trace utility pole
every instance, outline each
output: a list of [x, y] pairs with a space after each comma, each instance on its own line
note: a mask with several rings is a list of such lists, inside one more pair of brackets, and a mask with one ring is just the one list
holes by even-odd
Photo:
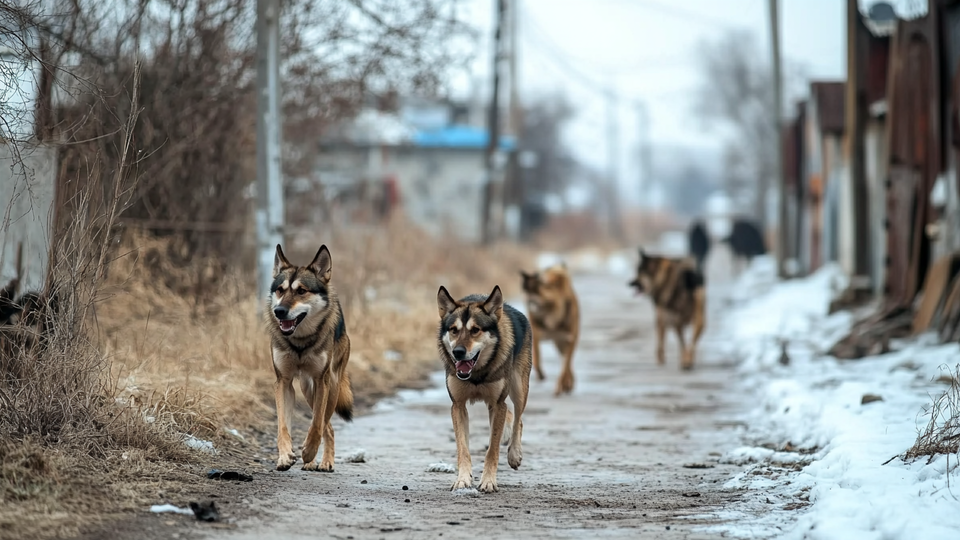
[[280, 0], [257, 0], [257, 88], [258, 92], [257, 111], [257, 203], [256, 220], [258, 255], [258, 297], [267, 295], [271, 284], [276, 245], [283, 242], [284, 206], [281, 170], [281, 136], [279, 62], [279, 30]]
[[849, 166], [848, 180], [853, 195], [852, 202], [841, 211], [853, 212], [853, 254], [852, 266], [846, 269], [854, 278], [868, 278], [871, 274], [870, 262], [872, 249], [869, 227], [869, 197], [865, 166], [865, 149], [864, 142], [868, 109], [862, 86], [865, 79], [866, 68], [861, 61], [862, 41], [860, 37], [860, 14], [858, 2], [847, 0], [847, 77], [845, 103], [845, 141], [844, 156]]
[[509, 43], [509, 55], [508, 59], [509, 71], [510, 97], [510, 132], [518, 141], [522, 128], [522, 114], [519, 95], [518, 64], [518, 13], [520, 4], [518, 0], [510, 0], [510, 5], [508, 13], [509, 17], [509, 28], [510, 32]]
[[[769, 0], [769, 9], [771, 33], [774, 101], [775, 105], [773, 118], [775, 133], [773, 144], [776, 144], [775, 176], [777, 181], [778, 203], [777, 247], [776, 251], [778, 272], [778, 276], [782, 279], [787, 277], [785, 265], [789, 235], [788, 226], [787, 198], [783, 166], [783, 134], [781, 114], [782, 98], [782, 86], [779, 29], [778, 0]], [[762, 197], [761, 204], [766, 205], [765, 197], [767, 190], [760, 188], [758, 197]], [[769, 179], [761, 179], [762, 182], [769, 182]]]
[[649, 138], [650, 134], [650, 116], [645, 102], [638, 99], [635, 103], [635, 109], [639, 128], [638, 139], [638, 151], [639, 163], [638, 170], [639, 176], [637, 189], [640, 196], [641, 205], [645, 202], [645, 198], [649, 189], [652, 184], [652, 167]]
[[606, 93], [607, 107], [608, 169], [606, 192], [608, 227], [608, 231], [613, 238], [619, 241], [623, 241], [623, 233], [618, 196], [619, 188], [618, 180], [619, 164], [619, 130], [618, 97], [612, 83]]
[[518, 68], [518, 13], [520, 5], [519, 0], [509, 0], [508, 14], [509, 26], [509, 47], [507, 60], [509, 69], [509, 126], [508, 131], [514, 138], [514, 148], [507, 163], [507, 171], [501, 204], [503, 209], [503, 230], [510, 236], [516, 235], [513, 239], [519, 237], [519, 228], [524, 199], [522, 180], [520, 173], [519, 156], [523, 125], [519, 91]]
[[504, 23], [506, 8], [506, 0], [496, 0], [497, 4], [494, 39], [492, 66], [492, 94], [488, 114], [488, 142], [485, 159], [485, 183], [484, 187], [481, 222], [481, 240], [484, 245], [489, 245], [494, 240], [493, 221], [493, 206], [497, 199], [496, 195], [497, 169], [496, 157], [499, 144], [499, 97], [500, 75], [500, 62], [502, 54], [502, 28]]

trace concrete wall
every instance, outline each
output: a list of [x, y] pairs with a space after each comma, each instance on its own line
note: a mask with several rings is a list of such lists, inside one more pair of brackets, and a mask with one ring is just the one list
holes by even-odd
[[23, 242], [23, 260], [24, 280], [21, 285], [21, 291], [42, 288], [47, 270], [56, 174], [56, 149], [50, 146], [31, 146], [0, 143], [0, 235], [0, 286], [4, 285], [16, 275], [15, 263], [18, 244]]
[[[395, 175], [400, 189], [401, 204], [404, 211], [413, 221], [435, 236], [450, 235], [472, 242], [480, 238], [480, 217], [484, 172], [483, 151], [475, 149], [445, 149], [392, 147], [385, 149], [383, 160], [377, 159], [376, 174]], [[361, 148], [327, 148], [318, 155], [317, 166], [322, 180], [323, 171], [338, 171], [360, 179], [371, 170], [371, 151]]]

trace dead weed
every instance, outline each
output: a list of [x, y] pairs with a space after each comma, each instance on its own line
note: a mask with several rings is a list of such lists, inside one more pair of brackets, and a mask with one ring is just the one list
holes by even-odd
[[[960, 454], [960, 365], [957, 365], [950, 377], [949, 387], [933, 399], [932, 403], [924, 410], [924, 416], [928, 417], [927, 427], [918, 434], [916, 442], [903, 456], [905, 460], [914, 460], [927, 455], [930, 461], [937, 455], [952, 454]], [[941, 382], [947, 382], [941, 377]]]

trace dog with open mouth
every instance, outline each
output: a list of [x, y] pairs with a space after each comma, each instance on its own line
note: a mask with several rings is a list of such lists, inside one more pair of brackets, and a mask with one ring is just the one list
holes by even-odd
[[[446, 374], [446, 387], [452, 402], [451, 413], [456, 442], [458, 476], [451, 490], [473, 487], [472, 463], [468, 445], [469, 431], [468, 403], [483, 401], [489, 410], [490, 438], [478, 491], [489, 493], [499, 491], [496, 477], [501, 443], [508, 417], [513, 416], [506, 461], [512, 469], [518, 469], [522, 460], [522, 417], [527, 401], [532, 363], [532, 331], [527, 318], [519, 311], [505, 303], [499, 285], [488, 295], [471, 295], [456, 301], [442, 285], [437, 297], [440, 320], [438, 339], [439, 352]], [[514, 408], [512, 416], [505, 402], [509, 396]]]
[[[334, 411], [347, 422], [351, 421], [353, 412], [353, 395], [347, 368], [350, 352], [350, 342], [336, 292], [331, 283], [332, 259], [327, 246], [321, 246], [311, 263], [306, 266], [297, 266], [290, 263], [284, 255], [281, 246], [277, 244], [270, 294], [265, 315], [271, 342], [272, 359], [276, 377], [275, 394], [278, 418], [278, 457], [276, 470], [287, 471], [298, 459], [293, 451], [289, 423], [294, 413], [295, 395], [293, 381], [298, 378], [301, 390], [314, 415], [302, 448], [303, 470], [333, 472], [335, 450], [333, 428], [330, 421]], [[315, 460], [322, 440], [324, 448], [321, 460]]]

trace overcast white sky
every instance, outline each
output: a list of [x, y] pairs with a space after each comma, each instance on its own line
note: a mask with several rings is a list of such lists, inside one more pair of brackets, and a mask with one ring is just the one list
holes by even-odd
[[[614, 84], [621, 99], [619, 110], [620, 138], [619, 167], [622, 187], [630, 200], [637, 191], [629, 189], [638, 175], [636, 154], [639, 126], [633, 102], [644, 100], [651, 115], [650, 134], [653, 145], [681, 145], [702, 150], [702, 157], [716, 156], [720, 148], [719, 133], [706, 130], [693, 112], [693, 94], [701, 82], [695, 53], [701, 40], [713, 40], [731, 29], [746, 29], [756, 34], [761, 54], [757, 61], [770, 62], [768, 0], [520, 0], [519, 78], [522, 99], [531, 100], [543, 94], [562, 89], [580, 109], [569, 130], [568, 140], [582, 161], [603, 169], [607, 167], [606, 104], [596, 85]], [[845, 0], [780, 0], [782, 55], [802, 64], [813, 79], [842, 79], [845, 74]], [[464, 0], [464, 15], [481, 31], [484, 41], [472, 69], [472, 76], [488, 87], [493, 12], [496, 0]], [[468, 94], [471, 80], [464, 75], [453, 84], [455, 94]], [[911, 0], [893, 1], [899, 7], [908, 5]], [[859, 0], [864, 7], [874, 2]]]

